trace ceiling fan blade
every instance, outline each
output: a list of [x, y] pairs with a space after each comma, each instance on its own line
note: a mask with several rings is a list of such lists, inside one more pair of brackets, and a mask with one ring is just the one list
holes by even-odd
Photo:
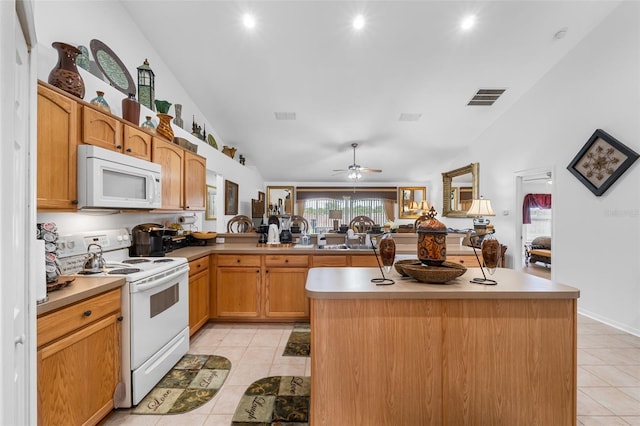
[[360, 172], [367, 173], [379, 173], [383, 171], [380, 169], [363, 168], [359, 168]]

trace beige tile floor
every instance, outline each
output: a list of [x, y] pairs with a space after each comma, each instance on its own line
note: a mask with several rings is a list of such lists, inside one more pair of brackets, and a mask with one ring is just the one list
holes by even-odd
[[[192, 412], [180, 415], [149, 416], [129, 414], [129, 410], [116, 410], [103, 423], [109, 425], [186, 425], [229, 426], [239, 400], [249, 384], [260, 378], [275, 375], [310, 375], [310, 359], [301, 357], [283, 357], [282, 353], [293, 325], [209, 324], [193, 337], [190, 347], [190, 354], [214, 354], [227, 357], [233, 365], [230, 375], [220, 392], [208, 403]], [[583, 316], [578, 316], [578, 425], [587, 426], [604, 425], [608, 426], [625, 425], [640, 425], [640, 338], [623, 332]]]

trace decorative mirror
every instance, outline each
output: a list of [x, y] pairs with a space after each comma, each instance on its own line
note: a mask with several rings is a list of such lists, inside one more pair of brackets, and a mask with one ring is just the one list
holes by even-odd
[[294, 198], [294, 186], [267, 186], [267, 215], [273, 215], [286, 214], [291, 215], [293, 214]]
[[479, 199], [479, 163], [472, 163], [467, 166], [463, 167], [447, 172], [442, 173], [443, 183], [443, 200], [442, 217], [467, 217], [467, 212], [471, 205], [472, 199]]
[[398, 209], [399, 213], [398, 217], [401, 219], [414, 219], [420, 217], [423, 213], [423, 211], [428, 210], [428, 206], [426, 204], [426, 187], [398, 187]]

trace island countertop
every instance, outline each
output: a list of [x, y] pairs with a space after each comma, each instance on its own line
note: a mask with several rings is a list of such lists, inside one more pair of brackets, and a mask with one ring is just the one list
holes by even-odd
[[380, 270], [376, 268], [331, 268], [323, 267], [309, 269], [306, 287], [306, 295], [312, 299], [577, 299], [580, 294], [579, 289], [510, 269], [497, 268], [491, 278], [497, 281], [498, 285], [482, 285], [470, 283], [471, 278], [482, 277], [481, 268], [470, 268], [461, 276], [444, 284], [425, 284], [410, 278], [403, 277], [394, 270], [389, 273], [385, 273], [385, 277], [393, 279], [396, 284], [388, 285], [377, 285], [371, 282], [372, 278], [382, 277]]

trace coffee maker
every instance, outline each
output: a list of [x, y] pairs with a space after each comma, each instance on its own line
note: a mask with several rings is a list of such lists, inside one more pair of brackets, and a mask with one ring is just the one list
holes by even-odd
[[135, 257], [161, 257], [165, 255], [164, 240], [167, 237], [171, 238], [169, 235], [165, 235], [166, 232], [171, 230], [159, 224], [151, 223], [146, 223], [135, 226], [132, 230], [132, 245], [130, 248], [130, 256]]

